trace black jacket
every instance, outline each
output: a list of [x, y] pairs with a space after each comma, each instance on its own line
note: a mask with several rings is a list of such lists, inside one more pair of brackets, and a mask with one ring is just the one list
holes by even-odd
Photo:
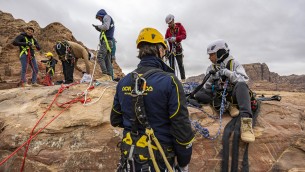
[[32, 36], [27, 35], [25, 32], [23, 32], [15, 38], [13, 42], [13, 45], [18, 46], [19, 46], [20, 50], [21, 53], [23, 49], [22, 47], [24, 47], [28, 48], [27, 45], [26, 37], [28, 40], [28, 42], [34, 43], [34, 45], [30, 47], [30, 51], [32, 56], [36, 55], [35, 54], [34, 47], [35, 46], [37, 50], [41, 50], [41, 48], [36, 39]]

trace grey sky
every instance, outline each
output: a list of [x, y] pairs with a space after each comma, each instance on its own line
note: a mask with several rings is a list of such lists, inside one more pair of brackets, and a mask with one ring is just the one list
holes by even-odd
[[93, 28], [91, 24], [101, 24], [95, 17], [96, 12], [102, 8], [106, 10], [109, 15], [113, 17], [116, 27], [115, 36], [118, 41], [116, 54], [118, 63], [125, 74], [135, 68], [139, 61], [136, 57], [137, 51], [135, 41], [140, 30], [145, 27], [154, 27], [164, 34], [168, 25], [164, 21], [167, 14], [172, 13], [175, 17], [175, 21], [183, 24], [187, 32], [187, 39], [183, 41], [184, 54], [185, 54], [184, 62], [187, 77], [197, 75], [204, 73], [210, 62], [206, 53], [206, 47], [211, 41], [221, 38], [226, 40], [231, 50], [231, 54], [242, 64], [253, 63], [265, 63], [269, 66], [270, 70], [281, 75], [300, 74], [304, 74], [305, 60], [303, 51], [305, 47], [305, 0], [229, 0], [190, 0], [186, 1], [170, 0], [155, 0], [151, 1], [135, 0], [113, 0], [109, 1], [95, 0], [13, 0], [0, 0], [0, 10], [10, 13], [16, 18], [20, 18], [26, 21], [35, 20], [43, 27], [53, 22], [60, 22], [72, 31], [76, 39], [82, 42], [88, 47], [92, 49], [97, 49], [99, 33]]

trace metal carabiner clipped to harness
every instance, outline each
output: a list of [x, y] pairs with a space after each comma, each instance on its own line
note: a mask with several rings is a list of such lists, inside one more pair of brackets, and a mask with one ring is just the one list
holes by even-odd
[[135, 91], [137, 95], [143, 95], [146, 89], [146, 79], [142, 77], [138, 77], [136, 78], [135, 87]]

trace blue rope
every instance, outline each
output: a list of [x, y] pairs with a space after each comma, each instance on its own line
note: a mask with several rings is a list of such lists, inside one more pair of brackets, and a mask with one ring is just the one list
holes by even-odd
[[192, 124], [196, 131], [204, 137], [211, 140], [214, 140], [220, 135], [222, 126], [222, 116], [224, 112], [226, 100], [226, 91], [228, 84], [228, 80], [226, 80], [223, 88], [224, 88], [222, 95], [221, 107], [220, 108], [219, 121], [220, 125], [218, 130], [215, 136], [214, 137], [210, 137], [209, 131], [208, 129], [201, 126], [199, 122], [194, 120], [190, 120], [191, 124]]
[[200, 83], [194, 82], [185, 82], [187, 83], [183, 83], [183, 85], [184, 93], [187, 94], [191, 93], [199, 84]]

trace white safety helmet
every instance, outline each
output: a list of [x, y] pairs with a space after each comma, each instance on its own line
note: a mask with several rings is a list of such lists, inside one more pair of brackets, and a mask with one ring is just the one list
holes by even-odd
[[170, 14], [166, 16], [165, 22], [168, 24], [173, 20], [174, 20], [174, 15]]
[[218, 50], [223, 49], [227, 51], [225, 52], [229, 52], [229, 48], [227, 44], [224, 40], [220, 39], [218, 40], [216, 40], [209, 44], [207, 50], [207, 54], [209, 54], [216, 53]]

